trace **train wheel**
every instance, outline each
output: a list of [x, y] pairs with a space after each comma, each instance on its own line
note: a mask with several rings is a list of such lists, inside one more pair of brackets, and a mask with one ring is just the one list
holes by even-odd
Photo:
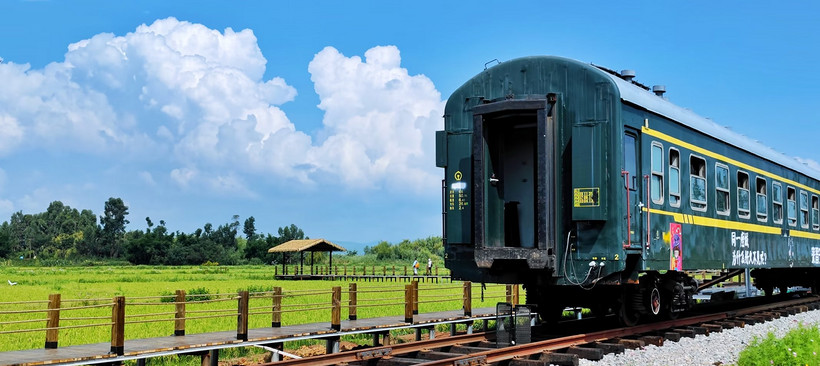
[[627, 327], [635, 326], [639, 323], [641, 314], [640, 310], [636, 307], [642, 306], [639, 296], [637, 299], [636, 295], [627, 292], [622, 295], [618, 308], [618, 316], [620, 324]]
[[656, 316], [661, 312], [662, 305], [660, 292], [657, 287], [653, 287], [650, 292], [649, 301], [649, 309], [652, 314]]

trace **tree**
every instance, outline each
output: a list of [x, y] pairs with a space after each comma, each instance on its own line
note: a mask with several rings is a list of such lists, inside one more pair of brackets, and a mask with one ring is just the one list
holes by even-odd
[[255, 219], [252, 215], [249, 218], [245, 220], [244, 224], [243, 233], [245, 234], [246, 238], [249, 242], [254, 238], [256, 230], [255, 227]]
[[100, 231], [100, 240], [102, 240], [102, 248], [107, 253], [101, 253], [109, 257], [114, 258], [119, 256], [121, 249], [123, 235], [125, 234], [125, 226], [130, 222], [125, 218], [128, 214], [128, 208], [124, 203], [121, 198], [115, 198], [111, 197], [105, 202], [104, 215], [100, 217], [100, 223], [102, 227]]
[[0, 258], [8, 258], [12, 254], [12, 250], [13, 244], [10, 234], [11, 230], [10, 226], [7, 221], [0, 225]]
[[299, 240], [306, 239], [304, 232], [300, 229], [294, 224], [289, 225], [291, 226], [280, 227], [278, 230], [279, 238], [279, 244], [284, 243], [291, 240]]

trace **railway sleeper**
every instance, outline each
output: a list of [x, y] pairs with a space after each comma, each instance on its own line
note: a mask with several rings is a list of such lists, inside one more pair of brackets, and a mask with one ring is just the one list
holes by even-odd
[[414, 358], [402, 357], [385, 357], [378, 360], [375, 364], [377, 366], [405, 366], [414, 365], [420, 363], [419, 359]]
[[626, 348], [623, 344], [607, 342], [594, 342], [593, 344], [595, 348], [598, 348], [602, 350], [607, 354], [615, 353], [616, 354], [624, 353]]
[[641, 336], [639, 339], [644, 342], [648, 345], [654, 345], [659, 347], [663, 346], [664, 340], [664, 338], [660, 336], [646, 335], [645, 336]]
[[574, 346], [572, 346], [566, 349], [566, 353], [570, 354], [574, 354], [581, 358], [593, 361], [598, 361], [602, 359], [605, 353], [602, 349], [597, 348]]
[[565, 353], [547, 352], [543, 352], [538, 356], [538, 360], [550, 364], [558, 366], [578, 366], [580, 361], [578, 355], [574, 354]]
[[425, 350], [418, 352], [417, 356], [419, 359], [432, 360], [439, 360], [459, 357], [464, 354], [458, 353], [435, 351]]
[[737, 326], [735, 322], [727, 321], [719, 321], [714, 323], [720, 325], [725, 329], [732, 329], [736, 327]]
[[693, 331], [695, 335], [704, 335], [708, 336], [710, 332], [709, 333], [709, 329], [706, 328], [701, 326], [689, 326], [688, 328], [692, 330]]
[[580, 361], [578, 356], [573, 354], [555, 353], [549, 352], [545, 352], [535, 359], [515, 359], [510, 361], [508, 365], [511, 366], [549, 366], [553, 365], [558, 366], [578, 366]]
[[711, 333], [717, 333], [722, 332], [723, 328], [721, 325], [717, 324], [716, 324], [709, 323], [705, 324], [700, 325], [705, 328]]
[[682, 337], [680, 333], [676, 332], [664, 332], [663, 335], [664, 339], [668, 341], [678, 342], [681, 338]]
[[689, 338], [694, 338], [696, 334], [693, 330], [689, 329], [680, 328], [679, 328], [672, 329], [672, 332], [675, 332], [680, 334], [681, 336]]
[[471, 354], [481, 352], [490, 351], [496, 348], [489, 348], [470, 346], [456, 345], [451, 347], [447, 352], [461, 354]]
[[647, 344], [643, 341], [634, 339], [614, 339], [611, 341], [614, 341], [625, 346], [628, 349], [638, 349], [643, 347]]

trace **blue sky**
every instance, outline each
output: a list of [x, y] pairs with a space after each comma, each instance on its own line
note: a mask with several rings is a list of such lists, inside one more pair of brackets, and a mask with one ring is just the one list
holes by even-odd
[[7, 220], [13, 212], [42, 213], [53, 200], [101, 214], [107, 197], [122, 197], [130, 208], [131, 229], [145, 228], [145, 216], [166, 221], [169, 229], [190, 232], [208, 222], [216, 225], [228, 222], [232, 215], [255, 216], [258, 230], [275, 233], [278, 227], [296, 223], [310, 236], [345, 242], [397, 241], [440, 234], [440, 170], [434, 167], [434, 131], [442, 128], [443, 105], [450, 93], [484, 67], [485, 62], [534, 55], [559, 55], [612, 68], [636, 70], [637, 80], [647, 85], [665, 84], [669, 100], [812, 165], [820, 160], [815, 136], [820, 132], [820, 78], [815, 65], [820, 56], [820, 5], [810, 2], [693, 1], [689, 2], [513, 2], [445, 2], [441, 1], [385, 2], [49, 1], [1, 1], [0, 6], [0, 186], [0, 220]]

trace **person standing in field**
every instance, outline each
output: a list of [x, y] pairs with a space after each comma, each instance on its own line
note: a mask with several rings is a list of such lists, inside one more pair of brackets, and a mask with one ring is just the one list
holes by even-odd
[[418, 271], [419, 265], [418, 260], [414, 260], [413, 265], [413, 273], [414, 275], [418, 275]]
[[425, 275], [429, 276], [432, 275], [432, 259], [430, 258], [428, 258], [427, 267]]

